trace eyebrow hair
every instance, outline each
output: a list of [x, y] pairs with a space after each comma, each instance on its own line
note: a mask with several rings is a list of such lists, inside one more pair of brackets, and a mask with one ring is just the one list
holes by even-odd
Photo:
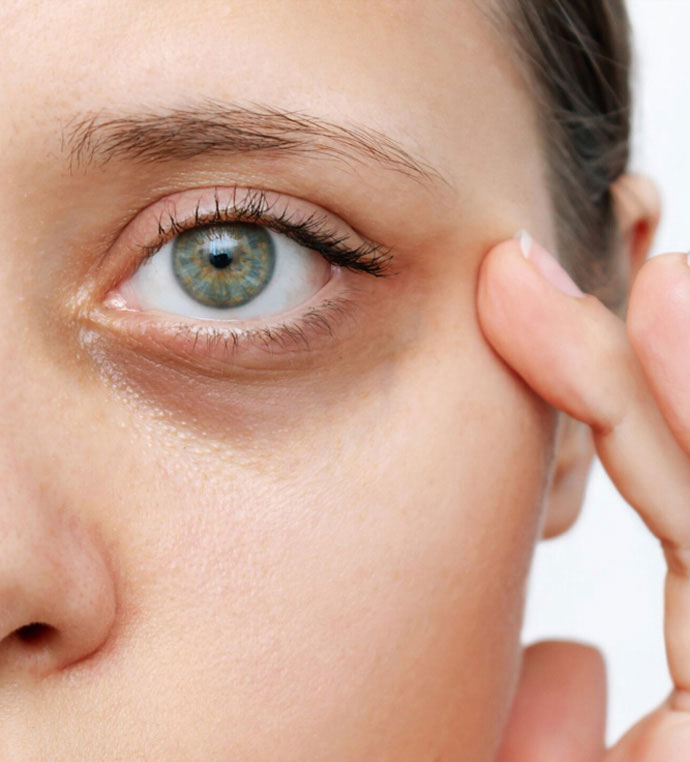
[[406, 175], [425, 185], [435, 181], [450, 185], [440, 172], [419, 158], [415, 157], [398, 143], [380, 131], [362, 126], [345, 126], [308, 114], [259, 105], [243, 106], [208, 100], [196, 105], [157, 111], [144, 111], [116, 115], [104, 111], [73, 118], [64, 128], [62, 134], [62, 150], [67, 153], [70, 171], [91, 166], [101, 166], [116, 159], [147, 163], [183, 160], [206, 154], [236, 154], [265, 151], [323, 155], [356, 162], [372, 162]]

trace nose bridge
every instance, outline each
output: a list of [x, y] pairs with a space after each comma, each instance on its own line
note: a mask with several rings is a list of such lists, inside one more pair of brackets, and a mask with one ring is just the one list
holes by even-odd
[[0, 437], [0, 686], [3, 673], [20, 671], [43, 674], [65, 667], [90, 655], [104, 643], [111, 630], [115, 613], [115, 586], [106, 552], [93, 530], [86, 526], [75, 505], [60, 497], [62, 485], [53, 485], [45, 481], [37, 439], [35, 452], [17, 429], [17, 416], [12, 414]]
[[[8, 493], [17, 491], [21, 485], [28, 486], [31, 482], [22, 478], [31, 459], [40, 457], [39, 438], [42, 427], [40, 419], [45, 401], [45, 388], [38, 363], [31, 348], [25, 345], [26, 337], [21, 329], [15, 333], [0, 330], [0, 506], [9, 497]], [[6, 308], [0, 308], [0, 322], [9, 324], [9, 318], [5, 313]]]

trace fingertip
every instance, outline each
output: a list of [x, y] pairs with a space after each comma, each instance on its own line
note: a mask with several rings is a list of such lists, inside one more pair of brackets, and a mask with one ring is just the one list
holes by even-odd
[[520, 230], [511, 238], [503, 240], [494, 245], [487, 253], [485, 260], [518, 257], [524, 260], [528, 258], [530, 250], [534, 243], [532, 236], [525, 230]]
[[499, 242], [488, 250], [481, 263], [480, 272], [480, 276], [490, 276], [496, 273], [507, 262], [517, 257], [524, 257], [523, 252], [525, 244], [523, 240], [519, 238], [520, 232], [513, 238]]
[[681, 326], [684, 339], [687, 325], [690, 315], [690, 266], [687, 253], [667, 253], [650, 258], [640, 270], [632, 286], [629, 301], [627, 323], [629, 338], [636, 349], [642, 349], [651, 342], [656, 343], [675, 334], [674, 326]]
[[[546, 298], [556, 295], [580, 298], [587, 298], [557, 258], [535, 240], [526, 231], [521, 230], [510, 240], [504, 241], [491, 248], [484, 259], [481, 276], [485, 290], [488, 285], [499, 288], [509, 286], [512, 294], [537, 290]], [[554, 292], [547, 296], [548, 291]]]
[[482, 332], [497, 354], [547, 403], [590, 425], [605, 429], [619, 419], [631, 389], [631, 354], [622, 322], [612, 314], [592, 295], [577, 296], [575, 289], [566, 280], [569, 276], [551, 255], [534, 241], [528, 259], [521, 253], [524, 240], [512, 239], [497, 244], [486, 255], [479, 283], [477, 298], [478, 319]]
[[604, 656], [598, 648], [584, 643], [553, 640], [534, 643], [525, 649], [520, 677], [511, 713], [498, 758], [502, 762], [521, 762], [525, 760], [547, 759], [562, 762], [587, 762], [602, 759], [605, 743], [606, 717], [606, 669]]
[[481, 263], [478, 282], [478, 296], [482, 306], [500, 308], [508, 294], [518, 293], [525, 284], [524, 279], [529, 273], [527, 265], [526, 252], [533, 241], [526, 232], [521, 231], [512, 238], [502, 241], [490, 248]]
[[520, 331], [524, 336], [533, 335], [534, 331], [550, 333], [558, 328], [559, 321], [571, 322], [573, 303], [594, 299], [583, 294], [554, 256], [545, 249], [525, 231], [521, 231], [511, 239], [502, 241], [491, 248], [484, 257], [479, 276], [477, 293], [480, 322], [490, 340], [500, 341], [508, 337], [511, 345]]
[[683, 303], [690, 301], [690, 255], [686, 252], [673, 252], [657, 255], [648, 259], [640, 269], [631, 287], [630, 302], [631, 307], [637, 301], [660, 297], [678, 299]]
[[626, 327], [629, 341], [639, 361], [647, 381], [666, 423], [682, 446], [690, 449], [690, 409], [688, 405], [687, 380], [690, 373], [690, 341], [688, 337], [688, 326], [690, 322], [690, 270], [685, 253], [658, 255], [644, 264], [635, 281], [630, 297]]
[[484, 335], [491, 345], [506, 359], [505, 354], [511, 344], [523, 333], [515, 321], [524, 319], [524, 307], [522, 295], [529, 292], [531, 286], [526, 280], [528, 265], [522, 253], [521, 242], [517, 237], [499, 242], [488, 250], [481, 264], [477, 285], [477, 312], [479, 324]]
[[600, 689], [605, 686], [607, 669], [605, 656], [602, 650], [597, 646], [581, 641], [552, 639], [540, 641], [527, 648], [525, 652], [525, 659], [529, 660], [531, 669], [540, 669], [549, 673], [554, 679], [558, 676], [562, 677], [567, 673], [569, 680], [575, 680], [582, 679]]

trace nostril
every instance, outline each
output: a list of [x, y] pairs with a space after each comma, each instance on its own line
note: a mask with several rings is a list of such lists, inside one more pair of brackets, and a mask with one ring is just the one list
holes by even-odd
[[45, 645], [56, 632], [55, 628], [43, 623], [38, 622], [34, 622], [16, 629], [13, 634], [20, 642], [32, 647], [39, 647]]

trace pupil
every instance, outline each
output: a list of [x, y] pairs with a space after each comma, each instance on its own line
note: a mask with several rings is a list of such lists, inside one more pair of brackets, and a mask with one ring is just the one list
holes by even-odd
[[227, 267], [231, 264], [232, 260], [232, 255], [226, 252], [214, 252], [209, 255], [209, 261], [212, 266], [218, 269], [223, 269]]

